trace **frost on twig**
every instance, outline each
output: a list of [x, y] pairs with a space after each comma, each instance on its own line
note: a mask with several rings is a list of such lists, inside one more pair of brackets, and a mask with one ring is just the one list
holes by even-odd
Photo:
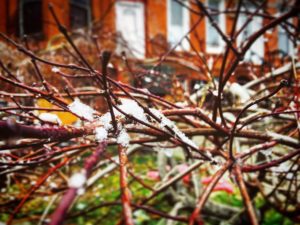
[[294, 144], [299, 144], [299, 141], [291, 137], [284, 135], [276, 133], [271, 131], [267, 131], [267, 135], [271, 137], [272, 137], [273, 140], [281, 141], [285, 141], [290, 142]]
[[83, 103], [77, 98], [72, 102], [72, 103], [68, 105], [69, 110], [75, 114], [88, 120], [91, 121], [93, 120], [93, 114], [94, 114], [97, 112], [89, 106]]
[[117, 143], [123, 146], [123, 147], [127, 147], [129, 146], [130, 138], [129, 134], [127, 133], [125, 128], [122, 128], [117, 138]]
[[[139, 106], [137, 102], [131, 99], [123, 98], [120, 99], [121, 103], [118, 107], [127, 114], [132, 116], [137, 119], [144, 122], [148, 122], [148, 121], [143, 109]], [[123, 116], [119, 111], [115, 110], [116, 115]]]
[[229, 89], [230, 92], [239, 99], [242, 104], [246, 103], [251, 97], [248, 89], [244, 87], [237, 83], [231, 83]]
[[42, 121], [54, 123], [61, 125], [62, 123], [62, 122], [59, 117], [55, 114], [51, 113], [42, 113], [39, 115], [39, 119], [44, 120]]
[[51, 71], [55, 73], [57, 73], [61, 70], [57, 67], [52, 67]]
[[95, 129], [96, 139], [98, 142], [101, 142], [107, 139], [108, 135], [108, 131], [103, 127], [98, 127]]
[[[120, 98], [121, 104], [118, 105], [118, 108], [128, 115], [129, 115], [143, 122], [147, 123], [148, 121], [143, 109], [139, 106], [137, 102], [133, 100], [124, 98]], [[109, 130], [112, 129], [112, 121], [111, 114], [108, 112], [104, 114], [98, 120], [103, 127], [98, 127], [95, 131], [96, 135], [96, 139], [99, 141], [106, 139], [108, 135]], [[124, 127], [123, 128], [121, 123], [119, 123], [118, 127], [119, 133], [117, 137], [117, 143], [122, 145], [124, 147], [128, 147], [130, 139], [130, 137], [125, 128]], [[120, 119], [125, 118], [124, 114], [115, 109], [114, 110], [114, 114], [119, 121]]]
[[77, 173], [73, 174], [69, 180], [69, 183], [68, 184], [70, 188], [74, 188], [79, 189], [83, 187], [86, 181], [86, 177], [85, 173], [81, 172], [79, 173]]
[[175, 134], [177, 136], [185, 143], [197, 149], [198, 148], [196, 144], [190, 139], [176, 126], [174, 122], [170, 120], [166, 117], [159, 111], [157, 109], [151, 108], [150, 109], [151, 113], [152, 113], [160, 119], [160, 123], [159, 125], [160, 127], [165, 129], [167, 127], [171, 128]]
[[[117, 105], [118, 108], [128, 115], [129, 115], [143, 122], [147, 123], [148, 121], [143, 109], [138, 104], [138, 103], [133, 100], [124, 98], [121, 98], [120, 100], [121, 104]], [[112, 120], [111, 115], [108, 111], [107, 113], [103, 114], [98, 120], [103, 127], [108, 131], [108, 130], [112, 129]], [[116, 109], [114, 109], [114, 114], [118, 120], [119, 119], [126, 118], [124, 117], [126, 116]]]

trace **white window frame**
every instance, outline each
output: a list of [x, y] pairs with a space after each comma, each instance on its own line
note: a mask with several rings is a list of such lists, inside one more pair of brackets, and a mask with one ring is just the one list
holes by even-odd
[[[264, 47], [265, 49], [264, 42], [264, 35], [261, 35], [251, 46], [247, 51], [245, 55], [244, 56], [244, 61], [247, 62], [252, 62], [255, 64], [261, 64], [263, 59], [264, 59]], [[263, 25], [263, 21], [262, 17], [256, 16], [254, 16], [251, 21], [247, 24], [246, 28], [250, 26], [251, 28], [251, 32], [247, 37], [247, 41], [249, 40], [248, 38], [261, 28]], [[248, 19], [249, 15], [241, 13], [239, 16], [237, 24], [237, 30], [239, 30], [244, 24]], [[241, 44], [245, 43], [246, 39], [243, 38], [243, 34], [247, 31], [245, 29], [238, 35], [237, 40], [237, 45], [242, 48]], [[255, 7], [250, 6], [248, 7], [247, 5], [247, 9], [249, 12], [253, 12], [256, 10]], [[246, 10], [243, 5], [241, 8], [242, 11]], [[253, 26], [256, 26], [255, 30], [253, 30]], [[256, 55], [252, 56], [252, 51]]]
[[[218, 46], [214, 46], [210, 45], [208, 41], [210, 37], [209, 33], [207, 32], [209, 31], [208, 26], [212, 26], [208, 18], [206, 17], [205, 21], [206, 25], [205, 24], [206, 44], [206, 52], [209, 53], [214, 54], [218, 54], [222, 53], [225, 47], [225, 43], [220, 34], [219, 33], [218, 40]], [[224, 13], [221, 13], [220, 15], [219, 13], [220, 21], [218, 24], [218, 25], [223, 33], [226, 33], [226, 18]], [[219, 0], [219, 11], [224, 11], [225, 9], [225, 1], [223, 0]], [[206, 0], [206, 6], [209, 6], [209, 0]], [[215, 29], [214, 26], [213, 29]]]
[[[188, 9], [182, 5], [183, 9], [183, 13], [182, 24], [183, 24], [180, 28], [178, 27], [174, 27], [172, 24], [171, 17], [172, 19], [171, 11], [171, 7], [172, 1], [175, 2], [175, 0], [167, 0], [167, 36], [168, 42], [173, 48], [183, 37], [183, 36], [187, 34], [190, 28], [190, 13]], [[184, 38], [181, 43], [177, 46], [175, 50], [178, 51], [186, 51], [190, 50], [190, 45], [187, 39], [185, 38]], [[188, 4], [188, 1], [183, 1], [183, 4]], [[174, 34], [179, 36], [174, 39]]]
[[[288, 41], [287, 46], [288, 44], [288, 48], [287, 52], [284, 52], [289, 55], [293, 55], [294, 53], [294, 49], [293, 42], [290, 40], [288, 35], [284, 28], [280, 25], [279, 24], [278, 31], [278, 48], [279, 50], [280, 36], [281, 38], [280, 34], [284, 34], [286, 36], [285, 39], [286, 37]], [[293, 23], [293, 20], [291, 19], [289, 19], [288, 22]]]
[[[126, 1], [124, 0], [122, 1], [116, 1], [115, 5], [116, 15], [116, 29], [122, 36], [122, 37], [127, 43], [131, 51], [130, 51], [128, 55], [132, 55], [137, 58], [142, 60], [145, 56], [145, 6], [143, 2], [130, 1]], [[137, 35], [135, 37], [129, 38], [130, 37], [128, 32], [130, 24], [125, 23], [124, 19], [122, 15], [122, 11], [125, 10], [124, 7], [133, 7], [140, 11], [136, 11], [142, 15], [138, 15], [138, 19], [133, 20], [135, 21], [137, 29], [141, 28], [141, 30], [137, 32], [133, 32], [129, 34], [133, 35]], [[122, 51], [127, 49], [122, 46], [122, 43], [118, 43], [117, 47], [116, 52], [120, 53]]]

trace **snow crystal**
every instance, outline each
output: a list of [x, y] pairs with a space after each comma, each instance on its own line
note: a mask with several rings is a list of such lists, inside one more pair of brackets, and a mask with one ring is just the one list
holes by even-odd
[[109, 112], [101, 116], [99, 120], [102, 125], [103, 125], [106, 130], [108, 130], [112, 128], [111, 119], [112, 121], [111, 116]]
[[76, 189], [82, 188], [86, 181], [86, 176], [85, 174], [81, 172], [82, 173], [76, 173], [69, 179], [69, 183], [68, 184], [70, 188], [78, 188]]
[[124, 147], [128, 147], [128, 145], [129, 147], [130, 137], [126, 131], [127, 130], [123, 128], [120, 132], [117, 138], [117, 143], [122, 145]]
[[50, 70], [55, 73], [56, 73], [60, 71], [58, 67], [54, 67]]
[[212, 94], [217, 97], [218, 95], [218, 90], [214, 90], [213, 92], [212, 90]]
[[90, 121], [93, 120], [93, 115], [95, 112], [96, 111], [89, 106], [83, 103], [77, 98], [72, 103], [68, 105], [69, 110], [79, 116], [84, 118]]
[[176, 127], [173, 129], [176, 135], [183, 141], [193, 147], [197, 149], [198, 149], [197, 145], [182, 132]]
[[152, 80], [150, 77], [145, 77], [145, 80], [144, 78], [145, 82], [149, 83], [153, 81]]
[[149, 110], [150, 110], [152, 114], [153, 114], [161, 120], [160, 127], [163, 128], [167, 126], [171, 128], [175, 127], [175, 123], [170, 120], [164, 116], [161, 112], [154, 108], [150, 108]]
[[229, 89], [231, 93], [235, 96], [237, 96], [240, 100], [241, 103], [244, 103], [248, 101], [251, 97], [248, 90], [244, 87], [237, 83], [233, 83], [231, 84]]
[[235, 115], [229, 112], [224, 112], [223, 114], [224, 118], [231, 122], [235, 122], [236, 121], [236, 117], [234, 116]]
[[286, 177], [287, 179], [292, 180], [294, 176], [294, 174], [290, 172], [288, 173], [287, 173]]
[[[207, 151], [206, 150], [206, 155], [210, 158], [212, 158], [212, 156], [211, 152]], [[215, 161], [216, 163], [218, 162], [216, 161]]]
[[83, 195], [85, 193], [85, 189], [83, 188], [79, 188], [77, 191], [77, 195]]
[[219, 115], [216, 119], [216, 123], [219, 124], [223, 123], [222, 122], [221, 116], [220, 118]]
[[272, 153], [273, 149], [271, 148], [266, 150], [265, 150], [260, 153], [264, 154], [267, 158], [268, 157], [272, 156]]
[[195, 90], [197, 90], [201, 88], [201, 85], [197, 83], [196, 83], [193, 88]]
[[81, 210], [85, 208], [86, 206], [86, 204], [82, 203], [78, 203], [76, 207], [77, 209]]
[[268, 131], [267, 130], [267, 135], [271, 137], [272, 137], [273, 140], [281, 141], [281, 140], [290, 142], [295, 144], [299, 144], [299, 142], [295, 139], [288, 136], [279, 134], [274, 132]]
[[282, 163], [278, 166], [277, 167], [273, 167], [272, 170], [274, 172], [288, 172], [290, 170], [290, 166], [288, 162], [284, 162]]
[[160, 127], [164, 128], [165, 127], [167, 126], [173, 130], [176, 136], [177, 136], [184, 142], [195, 148], [198, 148], [196, 144], [190, 139], [182, 132], [179, 129], [175, 124], [175, 123], [164, 116], [161, 112], [156, 109], [152, 108], [148, 109], [157, 117], [161, 120]]
[[[122, 98], [120, 99], [121, 103], [118, 106], [123, 112], [134, 117], [135, 118], [144, 122], [148, 122], [148, 121], [145, 114], [143, 109], [133, 100], [124, 98]], [[108, 130], [112, 128], [112, 123], [111, 125], [112, 120], [110, 112], [108, 112], [106, 113], [100, 117], [99, 121], [103, 126], [106, 130]], [[118, 110], [114, 109], [114, 114], [117, 118], [118, 117], [124, 118], [124, 115], [120, 112]]]
[[57, 188], [57, 184], [54, 182], [50, 182], [49, 185], [51, 188]]
[[173, 153], [173, 149], [170, 149], [166, 148], [168, 149], [163, 149], [164, 154], [168, 157], [170, 157], [168, 158], [172, 157]]
[[[121, 101], [121, 105], [118, 106], [119, 108], [127, 114], [132, 116], [144, 122], [148, 122], [148, 121], [144, 112], [143, 108], [142, 108], [138, 105], [136, 101], [132, 100], [133, 99], [122, 98]], [[120, 112], [116, 112], [116, 115], [120, 115], [121, 114]]]
[[105, 140], [106, 138], [107, 140], [108, 133], [106, 129], [102, 127], [98, 127], [95, 129], [96, 135], [96, 140], [100, 142]]
[[181, 107], [186, 107], [187, 105], [187, 103], [185, 102], [175, 102], [175, 105]]
[[115, 68], [113, 64], [112, 63], [108, 63], [107, 67], [110, 68], [114, 69]]
[[56, 123], [60, 125], [62, 124], [62, 123], [58, 116], [54, 114], [50, 113], [42, 113], [39, 115], [39, 119], [40, 119], [47, 122]]

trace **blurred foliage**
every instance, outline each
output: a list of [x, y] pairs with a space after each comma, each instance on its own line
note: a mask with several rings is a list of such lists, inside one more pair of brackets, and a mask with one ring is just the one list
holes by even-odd
[[275, 209], [269, 209], [265, 214], [263, 222], [262, 220], [262, 225], [293, 225], [296, 223], [294, 223], [287, 218], [283, 216], [279, 213], [274, 210]]

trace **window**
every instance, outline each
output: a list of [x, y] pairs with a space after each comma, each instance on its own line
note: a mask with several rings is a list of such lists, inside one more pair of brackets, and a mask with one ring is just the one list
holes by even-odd
[[[168, 11], [167, 15], [168, 33], [168, 41], [171, 45], [171, 47], [172, 47], [180, 42], [184, 35], [189, 31], [190, 25], [189, 13], [188, 9], [181, 5], [181, 4], [174, 0], [168, 0], [167, 4], [168, 3], [167, 7]], [[185, 38], [181, 43], [176, 49], [177, 50], [189, 50], [190, 46], [189, 47], [189, 43]], [[183, 1], [183, 5], [187, 3]]]
[[[218, 54], [222, 52], [224, 48], [225, 44], [225, 42], [223, 41], [221, 36], [215, 28], [213, 27], [208, 18], [206, 18], [206, 51], [209, 53], [213, 53]], [[223, 14], [217, 14], [218, 11], [220, 11], [224, 10], [224, 1], [222, 0], [208, 0], [207, 3], [208, 8], [212, 15], [213, 20], [215, 21], [223, 32], [225, 32], [225, 15]]]
[[172, 87], [172, 79], [171, 74], [173, 74], [176, 72], [174, 68], [169, 65], [163, 64], [153, 70], [153, 65], [143, 65], [142, 68], [149, 71], [149, 73], [142, 77], [141, 76], [142, 87], [147, 89], [152, 93], [159, 96], [163, 97], [169, 94], [170, 94]]
[[144, 4], [141, 2], [119, 1], [116, 4], [116, 27], [121, 36], [117, 48], [117, 52], [126, 51], [127, 55], [136, 57], [137, 58], [144, 58], [145, 54], [145, 34], [144, 11]]
[[[293, 24], [293, 20], [292, 18], [288, 20], [287, 19], [286, 23], [283, 23], [278, 26], [278, 48], [283, 55], [290, 55], [294, 54], [294, 49], [293, 43], [291, 39], [289, 37], [289, 32], [294, 32], [291, 30], [293, 30], [290, 25]], [[291, 2], [281, 1], [283, 2], [279, 1], [277, 3], [277, 12], [278, 10], [277, 16], [280, 16], [288, 11], [293, 7], [290, 3]], [[295, 48], [296, 51], [298, 49], [296, 48]]]
[[[252, 45], [245, 55], [244, 58], [245, 61], [249, 61], [258, 64], [262, 63], [262, 61], [264, 57], [264, 37], [260, 36]], [[262, 26], [262, 18], [258, 16], [254, 16], [252, 19], [243, 30], [239, 35], [237, 39], [237, 43], [239, 47], [245, 42], [247, 42], [249, 37], [259, 30]], [[238, 20], [237, 29], [238, 31], [246, 22], [248, 20], [249, 14], [244, 13], [240, 13]], [[241, 8], [242, 11], [248, 11], [251, 15], [256, 9], [254, 6], [248, 3]]]
[[20, 2], [19, 19], [20, 17], [19, 23], [20, 21], [20, 36], [26, 35], [33, 36], [38, 36], [42, 34], [43, 23], [41, 22], [43, 21], [42, 14], [42, 1], [40, 0], [23, 0]]
[[87, 27], [90, 23], [91, 18], [90, 5], [90, 1], [88, 0], [72, 0], [70, 6], [70, 25], [71, 29], [75, 29], [83, 27]]
[[278, 47], [283, 53], [288, 54], [292, 54], [293, 52], [293, 44], [291, 40], [289, 38], [287, 31], [281, 26], [279, 26], [278, 33]]
[[[292, 19], [288, 19], [286, 23], [283, 23], [278, 26], [278, 48], [283, 55], [289, 55], [293, 54], [293, 43], [289, 37], [289, 32], [287, 31], [291, 29], [290, 24], [294, 23]], [[278, 11], [277, 16], [280, 16], [290, 10], [292, 6], [288, 4], [289, 3], [284, 1], [282, 2], [279, 1], [277, 4], [277, 9]]]

